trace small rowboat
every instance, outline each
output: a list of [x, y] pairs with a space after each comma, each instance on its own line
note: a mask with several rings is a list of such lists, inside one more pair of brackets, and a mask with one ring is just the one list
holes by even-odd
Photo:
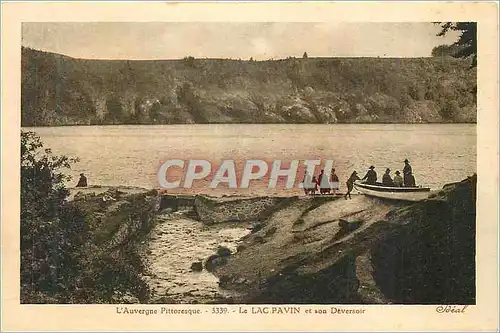
[[427, 199], [430, 193], [430, 187], [396, 187], [386, 186], [380, 183], [377, 183], [373, 185], [369, 185], [364, 183], [365, 182], [357, 181], [354, 183], [354, 187], [360, 192], [366, 195], [376, 197], [388, 199], [398, 200], [405, 201], [418, 201], [422, 200]]

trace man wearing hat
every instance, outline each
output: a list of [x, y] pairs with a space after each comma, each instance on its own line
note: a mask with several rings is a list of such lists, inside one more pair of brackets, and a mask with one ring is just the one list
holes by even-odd
[[372, 185], [376, 184], [377, 179], [377, 175], [375, 171], [374, 172], [375, 167], [373, 166], [374, 165], [370, 166], [368, 171], [366, 175], [361, 179], [364, 180], [366, 179], [366, 184], [372, 184]]
[[399, 170], [394, 173], [397, 175], [395, 175], [393, 180], [394, 186], [401, 187], [403, 186], [403, 179], [400, 175], [400, 171]]
[[404, 186], [406, 187], [410, 187], [415, 186], [415, 183], [414, 178], [412, 175], [412, 168], [409, 163], [408, 159], [405, 159], [404, 161], [405, 165], [403, 169], [404, 181]]
[[77, 185], [75, 186], [78, 187], [87, 187], [87, 179], [82, 172], [80, 175], [80, 178]]
[[393, 180], [392, 179], [390, 175], [390, 170], [391, 169], [387, 168], [384, 175], [383, 174], [382, 182], [384, 186], [394, 186]]

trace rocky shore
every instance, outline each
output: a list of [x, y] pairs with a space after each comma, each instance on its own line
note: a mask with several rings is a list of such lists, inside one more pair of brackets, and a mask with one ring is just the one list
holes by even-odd
[[[121, 217], [108, 241], [116, 249], [138, 230], [143, 236], [135, 241], [143, 268], [141, 274], [149, 290], [148, 297], [136, 297], [136, 303], [299, 303], [430, 304], [475, 304], [475, 199], [476, 175], [461, 182], [447, 185], [426, 200], [414, 204], [375, 199], [359, 195], [348, 201], [339, 196], [293, 197], [232, 197], [218, 198], [206, 196], [166, 195], [151, 191], [133, 189], [134, 193], [116, 192], [112, 188], [98, 194], [84, 193], [97, 190], [86, 189], [75, 195], [74, 200], [82, 202], [99, 201], [100, 220], [107, 214]], [[141, 207], [143, 219], [130, 219], [132, 212], [121, 214], [121, 207], [131, 207], [130, 202], [141, 202], [140, 197], [147, 198], [148, 205]], [[108, 196], [116, 200], [104, 200]]]
[[85, 289], [80, 290], [86, 295], [78, 295], [71, 302], [90, 301], [96, 303], [148, 303], [150, 299], [150, 290], [144, 278], [144, 274], [147, 270], [142, 259], [141, 253], [147, 238], [156, 223], [156, 215], [159, 205], [156, 191], [122, 187], [118, 188], [111, 188], [97, 186], [83, 189], [71, 189], [68, 203], [83, 214], [86, 227], [84, 244], [78, 253], [80, 269], [75, 279], [82, 280], [80, 285], [99, 285], [99, 287], [89, 287], [88, 296]]
[[298, 200], [272, 215], [258, 231], [244, 238], [244, 249], [230, 258], [216, 273], [225, 289], [243, 290], [244, 294], [234, 301], [238, 303], [294, 303], [443, 304], [475, 304], [475, 197], [476, 175], [461, 182], [448, 185], [429, 199], [413, 204], [400, 204], [359, 196], [350, 201], [337, 200], [319, 204], [313, 199]]

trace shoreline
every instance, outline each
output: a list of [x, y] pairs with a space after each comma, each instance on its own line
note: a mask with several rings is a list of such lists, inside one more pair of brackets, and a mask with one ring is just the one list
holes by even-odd
[[[397, 203], [360, 196], [350, 201], [336, 200], [315, 204], [304, 200], [289, 204], [276, 212], [263, 222], [261, 228], [244, 237], [242, 250], [230, 256], [226, 263], [217, 268], [215, 274], [219, 277], [222, 289], [243, 291], [243, 295], [234, 303], [259, 304], [301, 304], [305, 303], [332, 304], [475, 304], [475, 237], [475, 196], [477, 176], [472, 176], [460, 182], [446, 185], [431, 198], [415, 203]], [[429, 284], [441, 285], [442, 290], [428, 289]], [[455, 236], [447, 243], [450, 234]]]
[[[132, 186], [112, 187], [94, 186], [86, 189], [86, 193], [73, 193], [73, 199], [85, 206], [99, 203], [105, 207], [115, 207], [121, 201], [127, 207], [129, 198], [148, 197], [156, 203], [148, 209], [152, 219], [141, 222], [147, 230], [139, 245], [144, 267], [155, 267], [152, 274], [147, 270], [142, 274], [152, 289], [147, 299], [143, 295], [141, 303], [210, 303], [279, 304], [289, 303], [346, 304], [425, 304], [429, 303], [450, 304], [458, 303], [471, 304], [476, 300], [469, 283], [474, 283], [474, 255], [475, 197], [476, 175], [462, 181], [445, 185], [430, 198], [417, 202], [401, 202], [356, 195], [350, 200], [343, 200], [342, 195], [290, 196], [283, 197], [261, 196], [239, 196], [213, 197], [205, 195], [167, 194]], [[426, 281], [447, 281], [451, 276], [442, 273], [443, 268], [447, 272], [462, 271], [462, 278], [449, 287], [463, 292], [442, 294], [437, 290], [422, 289], [420, 280], [414, 281], [412, 276], [419, 276]], [[248, 229], [249, 233], [232, 236], [227, 244], [219, 235], [230, 232], [231, 228]], [[112, 239], [126, 239], [119, 234], [128, 230], [128, 220], [124, 214], [120, 231]], [[450, 248], [439, 240], [451, 234], [458, 237]], [[404, 293], [394, 293], [390, 283], [397, 285]], [[428, 255], [441, 259], [428, 263], [424, 259]], [[109, 195], [118, 198], [118, 202], [102, 199]], [[405, 266], [413, 272], [399, 271]], [[423, 245], [407, 246], [416, 242]], [[184, 251], [177, 253], [179, 245]]]
[[[317, 197], [328, 198], [343, 198], [345, 193], [327, 194], [306, 195], [302, 193], [291, 193], [288, 195], [281, 195], [273, 193], [267, 193], [257, 194], [253, 193], [243, 194], [234, 194], [214, 193], [209, 194], [201, 192], [196, 193], [179, 191], [177, 192], [166, 191], [161, 189], [140, 187], [141, 186], [130, 186], [124, 185], [120, 186], [108, 185], [92, 185], [87, 187], [68, 187], [70, 194], [68, 200], [73, 200], [76, 194], [80, 192], [83, 194], [102, 194], [109, 191], [117, 191], [126, 194], [149, 193], [154, 193], [159, 196], [169, 197], [186, 198], [193, 199], [200, 196], [219, 201], [232, 201], [242, 199], [276, 198], [281, 199], [287, 199], [296, 198], [296, 199]], [[364, 195], [360, 193], [352, 192], [350, 196], [354, 197]]]
[[300, 126], [323, 125], [329, 126], [342, 125], [461, 125], [477, 125], [477, 121], [475, 122], [348, 122], [326, 123], [260, 123], [240, 122], [226, 123], [222, 122], [202, 123], [181, 123], [159, 124], [92, 124], [76, 124], [54, 125], [37, 125], [21, 126], [21, 129], [37, 128], [74, 127], [91, 127], [96, 126], [100, 127], [123, 126], [140, 126], [144, 127], [173, 126], [189, 126], [204, 125], [202, 126], [211, 125], [296, 125]]

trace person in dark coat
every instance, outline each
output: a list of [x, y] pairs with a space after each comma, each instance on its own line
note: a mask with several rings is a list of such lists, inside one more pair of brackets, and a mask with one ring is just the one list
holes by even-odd
[[324, 175], [324, 170], [323, 168], [318, 176], [318, 184], [320, 184], [322, 179]]
[[384, 175], [383, 174], [382, 182], [384, 186], [394, 186], [394, 183], [390, 175], [390, 170], [391, 169], [387, 168]]
[[347, 200], [348, 195], [350, 200], [351, 199], [351, 195], [350, 194], [353, 189], [353, 185], [356, 180], [360, 180], [361, 179], [357, 176], [357, 172], [355, 170], [351, 175], [347, 181], [346, 185], [348, 190], [344, 197]]
[[408, 177], [407, 182], [408, 180], [408, 185], [406, 186], [412, 187], [416, 187], [416, 184], [414, 176], [411, 174], [409, 174]]
[[373, 185], [376, 183], [377, 179], [377, 175], [375, 171], [374, 172], [375, 167], [373, 165], [369, 167], [369, 169], [367, 173], [361, 180], [365, 180], [366, 178], [366, 182], [364, 183]]
[[[312, 182], [312, 178], [310, 174], [306, 171], [305, 172], [303, 183], [303, 185], [304, 191], [306, 195], [310, 193], [312, 185], [307, 185], [310, 184]], [[314, 185], [315, 187], [315, 184]]]
[[404, 186], [407, 187], [411, 187], [415, 186], [415, 180], [412, 174], [412, 168], [410, 164], [409, 163], [408, 159], [405, 159], [404, 162], [405, 164], [403, 170]]
[[404, 161], [405, 164], [403, 170], [403, 174], [412, 174], [412, 168], [410, 164], [409, 165], [409, 161], [410, 160], [406, 159]]
[[87, 184], [87, 178], [85, 177], [83, 173], [81, 173], [80, 176], [79, 180], [76, 186], [77, 187], [85, 187], [89, 186]]
[[331, 187], [334, 195], [335, 195], [337, 189], [338, 190], [339, 188], [339, 179], [335, 172], [335, 170], [336, 169], [332, 168], [330, 176]]
[[308, 189], [310, 190], [310, 194], [315, 195], [318, 188], [318, 182], [315, 175], [314, 177], [313, 175], [311, 183], [312, 182], [313, 185], [312, 188]]

